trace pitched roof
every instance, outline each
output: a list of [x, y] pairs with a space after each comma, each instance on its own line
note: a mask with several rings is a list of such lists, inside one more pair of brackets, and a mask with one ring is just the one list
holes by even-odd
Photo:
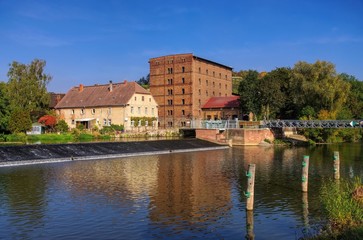
[[211, 97], [202, 107], [202, 109], [219, 108], [238, 108], [240, 104], [239, 103], [239, 96], [228, 96], [226, 97]]
[[[68, 91], [68, 92], [62, 99], [55, 107], [56, 109], [63, 108], [91, 107], [110, 106], [119, 106], [126, 105], [134, 93], [137, 93], [151, 95], [149, 91], [146, 90], [139, 85], [135, 82], [129, 82], [125, 81], [121, 83], [112, 83], [108, 84], [104, 85], [83, 86], [82, 84], [78, 87], [74, 87]], [[112, 84], [112, 91], [110, 91], [111, 84]]]

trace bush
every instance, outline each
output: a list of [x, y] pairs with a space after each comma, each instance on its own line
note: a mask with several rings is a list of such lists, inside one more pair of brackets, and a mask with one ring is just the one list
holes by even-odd
[[56, 125], [55, 127], [56, 131], [63, 133], [68, 131], [69, 130], [69, 126], [68, 125], [65, 121], [66, 120], [59, 120]]

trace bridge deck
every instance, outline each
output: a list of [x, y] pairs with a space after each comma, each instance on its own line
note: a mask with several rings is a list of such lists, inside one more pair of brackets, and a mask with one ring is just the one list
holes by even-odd
[[295, 127], [296, 128], [363, 128], [363, 121], [349, 120], [267, 120], [263, 121], [263, 123], [266, 127], [273, 128]]

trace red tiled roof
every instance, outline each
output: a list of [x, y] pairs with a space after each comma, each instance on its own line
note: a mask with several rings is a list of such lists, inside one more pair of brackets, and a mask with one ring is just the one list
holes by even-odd
[[81, 85], [78, 87], [74, 87], [68, 91], [68, 92], [62, 99], [55, 107], [56, 109], [63, 108], [91, 107], [110, 106], [119, 106], [126, 105], [134, 93], [146, 94], [151, 95], [149, 91], [146, 90], [139, 85], [135, 82], [128, 82], [126, 81], [122, 83], [112, 83], [112, 91], [109, 90], [110, 84], [102, 85], [85, 86]]
[[239, 96], [230, 96], [226, 97], [213, 97], [208, 100], [204, 106], [202, 106], [202, 109], [221, 108], [238, 108], [239, 106]]

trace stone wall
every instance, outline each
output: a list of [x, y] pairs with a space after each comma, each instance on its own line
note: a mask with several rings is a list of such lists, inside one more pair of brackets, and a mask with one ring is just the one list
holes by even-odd
[[196, 129], [196, 138], [211, 141], [215, 141], [221, 143], [226, 143], [230, 141], [232, 145], [258, 145], [266, 139], [272, 142], [275, 138], [271, 130], [266, 128], [267, 129], [228, 129], [224, 132], [220, 132], [216, 129]]

